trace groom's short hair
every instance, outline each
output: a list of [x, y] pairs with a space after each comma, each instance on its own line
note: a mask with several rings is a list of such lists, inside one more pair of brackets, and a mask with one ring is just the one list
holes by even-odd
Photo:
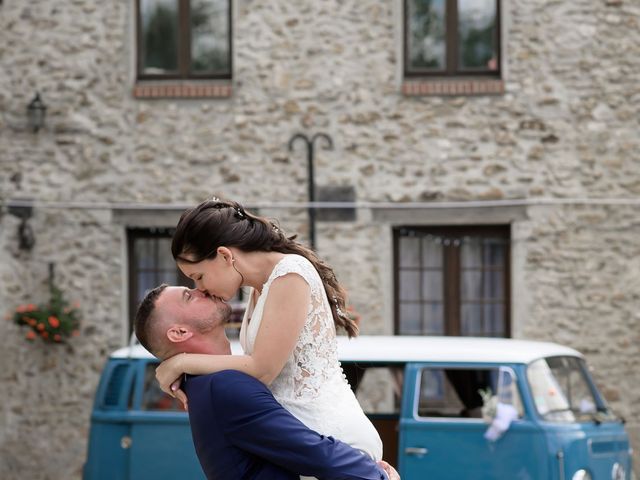
[[157, 287], [147, 292], [145, 296], [139, 305], [135, 316], [134, 329], [139, 342], [150, 352], [156, 356], [160, 356], [161, 351], [165, 350], [161, 344], [158, 332], [159, 323], [159, 315], [156, 308], [156, 302], [160, 295], [168, 285], [162, 284]]

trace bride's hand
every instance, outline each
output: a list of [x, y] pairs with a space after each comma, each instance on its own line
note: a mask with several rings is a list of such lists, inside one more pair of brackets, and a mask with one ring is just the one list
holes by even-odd
[[380, 467], [384, 470], [387, 475], [389, 480], [400, 480], [400, 477], [398, 473], [395, 469], [395, 468], [385, 461], [381, 460], [377, 462]]
[[181, 401], [186, 409], [187, 405], [187, 398], [184, 392], [180, 389], [181, 377], [185, 371], [183, 364], [186, 354], [178, 354], [163, 361], [156, 369], [156, 378], [163, 392]]

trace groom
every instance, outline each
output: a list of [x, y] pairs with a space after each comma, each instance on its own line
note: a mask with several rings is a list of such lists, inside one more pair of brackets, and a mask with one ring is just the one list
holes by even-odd
[[[379, 466], [367, 456], [345, 444], [310, 430], [283, 408], [261, 382], [241, 372], [229, 370], [201, 376], [188, 376], [183, 385], [189, 399], [189, 416], [195, 448], [202, 467], [208, 479], [297, 480], [301, 474], [325, 479], [366, 480], [400, 480], [399, 474], [393, 468], [384, 462]], [[194, 289], [161, 285], [148, 293], [142, 301], [136, 314], [135, 330], [140, 343], [158, 358], [165, 359], [181, 352], [212, 354], [231, 354], [230, 345], [223, 330], [231, 311], [230, 305]]]

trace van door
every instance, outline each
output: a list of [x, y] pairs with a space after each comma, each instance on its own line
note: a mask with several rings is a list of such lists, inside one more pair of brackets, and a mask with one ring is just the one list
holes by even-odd
[[155, 378], [156, 362], [139, 362], [138, 380], [136, 384], [138, 389], [129, 412], [130, 428], [130, 439], [128, 447], [130, 452], [129, 469], [129, 480], [152, 480], [184, 478], [196, 480], [205, 478], [196, 455], [192, 439], [188, 416], [178, 401], [162, 392]]
[[509, 392], [501, 392], [501, 397], [511, 397], [518, 416], [503, 435], [495, 441], [487, 440], [484, 435], [490, 425], [482, 418], [497, 400], [500, 365], [445, 365], [411, 364], [406, 368], [400, 427], [399, 467], [402, 478], [406, 480], [429, 478], [441, 480], [468, 480], [525, 479], [536, 480], [549, 477], [545, 439], [541, 430], [525, 416], [514, 369], [503, 367], [503, 372], [511, 372], [509, 376], [503, 375], [506, 382], [511, 381]]

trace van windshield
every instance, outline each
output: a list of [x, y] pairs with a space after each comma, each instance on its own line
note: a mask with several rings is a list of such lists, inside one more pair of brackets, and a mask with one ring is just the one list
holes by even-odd
[[527, 375], [537, 411], [545, 420], [553, 422], [573, 422], [594, 421], [599, 422], [613, 419], [606, 406], [599, 403], [594, 394], [592, 385], [588, 378], [584, 361], [575, 357], [552, 357], [535, 361], [530, 364], [527, 371]]

